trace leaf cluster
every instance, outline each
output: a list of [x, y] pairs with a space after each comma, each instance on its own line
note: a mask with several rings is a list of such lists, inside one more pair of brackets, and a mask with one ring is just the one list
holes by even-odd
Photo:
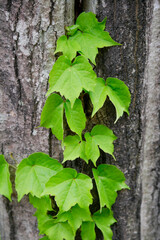
[[[75, 25], [66, 27], [66, 35], [61, 36], [57, 42], [57, 47], [55, 53], [61, 54], [53, 66], [49, 76], [49, 89], [47, 93], [48, 97], [41, 113], [41, 121], [40, 126], [51, 129], [56, 138], [61, 141], [64, 148], [64, 157], [62, 163], [44, 153], [35, 153], [22, 160], [17, 167], [15, 183], [19, 202], [25, 194], [29, 194], [30, 203], [37, 209], [35, 215], [38, 220], [38, 226], [40, 234], [44, 234], [43, 240], [74, 240], [78, 230], [80, 232], [82, 240], [92, 240], [96, 239], [96, 233], [95, 228], [100, 229], [105, 240], [111, 240], [113, 234], [110, 226], [117, 221], [113, 218], [112, 205], [116, 202], [117, 191], [125, 188], [129, 188], [125, 183], [125, 178], [123, 173], [115, 166], [106, 164], [100, 164], [97, 168], [97, 161], [100, 156], [100, 149], [114, 158], [114, 147], [113, 143], [117, 138], [111, 129], [103, 125], [95, 125], [89, 133], [86, 128], [87, 122], [87, 118], [82, 100], [81, 95], [86, 94], [89, 96], [93, 106], [91, 119], [103, 105], [107, 97], [108, 97], [115, 107], [116, 113], [116, 118], [115, 122], [122, 116], [124, 112], [129, 113], [128, 109], [130, 104], [130, 93], [127, 86], [120, 79], [109, 77], [106, 80], [99, 78], [93, 70], [93, 65], [96, 65], [95, 59], [98, 52], [98, 48], [120, 45], [112, 39], [107, 31], [105, 31], [106, 18], [99, 23], [94, 13], [81, 13], [76, 21]], [[9, 166], [3, 155], [0, 155], [0, 193], [11, 200], [12, 189], [10, 179]], [[78, 173], [75, 169], [69, 168], [64, 168], [63, 162], [72, 161], [78, 158], [83, 160], [88, 164], [91, 160], [93, 164], [92, 173], [93, 178], [83, 173]], [[93, 191], [93, 185], [95, 185], [99, 201], [99, 210], [95, 212], [91, 211], [94, 196]], [[71, 131], [71, 135], [64, 137], [64, 122], [66, 121]]]

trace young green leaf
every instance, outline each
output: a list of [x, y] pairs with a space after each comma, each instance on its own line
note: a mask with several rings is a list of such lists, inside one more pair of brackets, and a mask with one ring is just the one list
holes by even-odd
[[91, 160], [94, 164], [96, 167], [96, 162], [97, 160], [100, 156], [100, 152], [98, 146], [98, 145], [94, 139], [91, 135], [91, 134], [87, 132], [85, 135], [86, 142], [85, 147], [85, 153], [88, 159], [92, 159]]
[[89, 95], [91, 99], [93, 105], [93, 109], [92, 116], [93, 117], [96, 112], [102, 107], [106, 99], [107, 94], [106, 87], [104, 79], [100, 78], [97, 78], [97, 80], [95, 90], [94, 92], [89, 92]]
[[94, 240], [96, 239], [95, 228], [95, 223], [90, 221], [86, 222], [83, 222], [81, 228], [81, 234], [82, 240]]
[[76, 99], [76, 100], [74, 104], [72, 109], [71, 107], [71, 103], [68, 101], [66, 101], [65, 106], [65, 112], [68, 124], [71, 130], [76, 133], [81, 137], [82, 130], [85, 128], [86, 122], [86, 117], [83, 108], [82, 103], [80, 99]]
[[34, 216], [36, 216], [38, 224], [38, 228], [40, 232], [40, 234], [45, 234], [45, 231], [46, 227], [44, 227], [47, 222], [51, 221], [49, 220], [53, 221], [53, 217], [52, 216], [47, 214], [47, 212], [44, 212], [39, 209], [35, 212]]
[[131, 100], [131, 98], [130, 93], [128, 88], [125, 84], [125, 83], [120, 80], [116, 78], [107, 78], [106, 83], [106, 90], [107, 94], [111, 101], [114, 105], [116, 109], [116, 119], [115, 123], [123, 114], [123, 112], [126, 112], [129, 116], [129, 112], [128, 110]]
[[51, 94], [47, 99], [41, 114], [41, 121], [40, 126], [42, 126], [46, 128], [51, 128], [53, 134], [60, 140], [64, 139], [63, 138], [63, 113], [64, 103], [62, 98], [57, 94]]
[[99, 165], [97, 169], [92, 169], [96, 184], [98, 191], [100, 202], [100, 206], [101, 208], [105, 206], [106, 204], [107, 208], [111, 209], [111, 207], [115, 202], [117, 195], [117, 191], [118, 191], [125, 188], [129, 189], [129, 188], [125, 183], [125, 178], [123, 173], [116, 167], [112, 165], [103, 164]]
[[79, 206], [77, 203], [76, 205], [72, 207], [69, 211], [60, 213], [57, 217], [56, 222], [64, 222], [68, 221], [68, 222], [72, 228], [75, 233], [76, 233], [77, 230], [81, 225], [83, 221], [92, 221], [91, 214], [89, 210], [90, 209], [84, 209], [80, 207]]
[[[97, 125], [92, 129], [91, 133], [86, 133], [85, 136], [86, 141], [85, 150], [86, 155], [88, 159], [92, 159], [91, 160], [94, 164], [96, 167], [96, 162], [100, 155], [99, 149], [100, 148], [105, 152], [108, 153], [114, 157], [113, 153], [114, 149], [113, 141], [116, 140], [116, 137], [110, 129], [103, 125]], [[99, 148], [98, 147], [99, 145]]]
[[102, 211], [97, 211], [97, 212], [93, 214], [93, 219], [95, 222], [98, 228], [102, 231], [104, 239], [105, 240], [112, 240], [112, 238], [113, 234], [111, 228], [109, 227], [117, 221], [113, 218], [113, 214], [111, 210], [104, 208], [103, 207]]
[[55, 240], [74, 240], [75, 235], [73, 230], [71, 226], [70, 226], [68, 222], [55, 222], [55, 220], [54, 219], [50, 219], [52, 220], [48, 220], [42, 227], [42, 231], [50, 238], [48, 239]]
[[64, 144], [65, 148], [64, 153], [64, 158], [63, 163], [68, 160], [73, 160], [80, 157], [81, 158], [87, 162], [88, 164], [88, 160], [86, 156], [85, 149], [85, 144], [87, 144], [83, 141], [81, 141], [80, 137], [78, 135], [70, 136], [71, 135], [67, 136], [64, 140]]
[[78, 51], [82, 50], [81, 49], [80, 44], [79, 46], [78, 42], [73, 39], [70, 38], [66, 39], [68, 38], [64, 35], [60, 37], [57, 42], [57, 47], [55, 53], [56, 54], [58, 52], [63, 52], [63, 55], [66, 56], [72, 61], [72, 59], [76, 57], [77, 50]]
[[53, 211], [52, 205], [51, 204], [51, 200], [49, 196], [47, 195], [40, 198], [38, 198], [29, 194], [29, 201], [33, 206], [35, 208], [41, 211], [42, 212]]
[[88, 13], [84, 13], [80, 14], [75, 24], [80, 26], [78, 27], [80, 31], [77, 31], [71, 38], [77, 41], [80, 45], [82, 54], [91, 60], [91, 62], [95, 64], [95, 58], [98, 52], [98, 48], [108, 47], [116, 45], [120, 45], [111, 38], [108, 32], [104, 31], [106, 20], [106, 19], [101, 23], [97, 21], [96, 15], [90, 12]]
[[100, 148], [105, 152], [113, 156], [114, 158], [113, 154], [114, 148], [113, 141], [117, 139], [117, 138], [110, 129], [103, 125], [97, 125], [92, 129], [91, 134], [92, 138], [93, 138], [97, 145], [99, 145]]
[[12, 187], [11, 180], [10, 182], [10, 177], [9, 166], [3, 155], [0, 155], [0, 194], [4, 195], [6, 197], [11, 201]]
[[76, 170], [70, 168], [66, 168], [61, 171], [54, 176], [50, 178], [46, 185], [43, 195], [49, 194], [55, 196], [55, 199], [57, 204], [60, 209], [60, 211], [67, 211], [73, 206], [78, 203], [81, 208], [88, 208], [88, 207], [92, 202], [92, 197], [90, 191], [92, 188], [92, 182], [91, 178], [86, 175], [79, 173], [76, 172]]
[[43, 191], [46, 183], [49, 179], [52, 176], [63, 169], [62, 165], [56, 160], [52, 158], [50, 158], [47, 154], [41, 153], [33, 153], [35, 154], [31, 154], [28, 158], [23, 159], [19, 165], [16, 172], [16, 177], [15, 181], [16, 185], [16, 189], [18, 194], [18, 201], [20, 201], [22, 197], [26, 194], [31, 193], [32, 195], [40, 198]]
[[77, 97], [78, 98], [79, 96], [81, 91], [84, 89], [88, 91], [94, 91], [94, 90], [96, 83], [96, 75], [91, 66], [85, 57], [81, 56], [76, 57], [75, 61], [72, 63], [68, 58], [64, 56], [60, 56], [54, 65], [50, 73], [50, 80], [49, 78], [50, 87], [48, 91], [47, 95], [55, 91], [60, 92], [62, 96], [64, 94], [65, 98], [70, 100], [72, 107]]
[[67, 136], [64, 140], [64, 144], [65, 148], [64, 153], [64, 158], [63, 162], [67, 161], [68, 160], [73, 160], [79, 157], [80, 157], [81, 148], [80, 144], [81, 146], [80, 137], [78, 135], [70, 136], [71, 135]]

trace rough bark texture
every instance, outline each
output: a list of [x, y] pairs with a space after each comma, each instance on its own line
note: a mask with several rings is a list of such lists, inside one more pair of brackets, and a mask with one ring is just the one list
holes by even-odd
[[[113, 226], [114, 240], [160, 240], [160, 187], [158, 182], [160, 171], [159, 130], [159, 107], [160, 53], [160, 0], [120, 0], [92, 0], [87, 1], [59, 0], [0, 0], [0, 46], [0, 100], [0, 149], [10, 163], [14, 162], [12, 155], [18, 162], [25, 157], [34, 152], [41, 151], [48, 153], [56, 158], [62, 159], [62, 153], [59, 142], [45, 129], [35, 127], [39, 125], [40, 114], [44, 103], [47, 86], [48, 75], [55, 60], [54, 54], [56, 39], [64, 33], [64, 25], [73, 24], [75, 17], [82, 11], [90, 11], [95, 12], [100, 20], [107, 16], [107, 24], [106, 28], [110, 33], [113, 39], [124, 45], [101, 50], [97, 60], [96, 70], [98, 75], [105, 78], [109, 77], [117, 77], [125, 82], [129, 86], [132, 96], [132, 101], [130, 109], [130, 116], [124, 115], [114, 126], [115, 112], [113, 105], [107, 100], [104, 106], [89, 123], [88, 130], [96, 123], [103, 123], [112, 128], [118, 137], [115, 146], [116, 163], [107, 155], [102, 153], [101, 162], [116, 164], [125, 174], [130, 191], [121, 191], [113, 208], [115, 217], [118, 222]], [[36, 219], [32, 216], [34, 209], [30, 207], [27, 197], [17, 204], [15, 191], [12, 204], [2, 197], [0, 199], [0, 231], [2, 240], [19, 240], [38, 239], [38, 233]], [[79, 163], [75, 162], [76, 167], [80, 169]], [[99, 233], [97, 240], [103, 239]]]

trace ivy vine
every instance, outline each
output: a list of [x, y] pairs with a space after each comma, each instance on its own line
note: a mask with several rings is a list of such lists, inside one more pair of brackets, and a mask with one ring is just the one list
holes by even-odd
[[[116, 222], [113, 216], [112, 207], [116, 200], [118, 190], [130, 188], [125, 184], [125, 176], [115, 165], [103, 164], [97, 165], [97, 161], [100, 156], [100, 149], [114, 158], [114, 147], [113, 143], [117, 138], [111, 129], [101, 124], [94, 126], [90, 132], [86, 131], [87, 116], [84, 111], [84, 106], [81, 96], [85, 94], [89, 96], [93, 106], [92, 118], [103, 105], [107, 96], [116, 108], [116, 122], [125, 112], [129, 114], [128, 110], [130, 103], [130, 93], [127, 86], [119, 79], [110, 77], [105, 80], [102, 78], [97, 78], [96, 74], [93, 70], [93, 66], [96, 65], [95, 59], [99, 48], [121, 45], [114, 41], [105, 30], [106, 18], [99, 23], [94, 13], [83, 13], [76, 19], [76, 24], [65, 28], [66, 34], [60, 37], [57, 42], [57, 47], [55, 53], [59, 53], [59, 57], [55, 63], [49, 75], [49, 89], [47, 93], [47, 99], [41, 114], [41, 121], [40, 126], [51, 129], [56, 138], [61, 141], [64, 152], [63, 162], [61, 163], [44, 153], [34, 153], [21, 161], [16, 167], [16, 174], [15, 185], [18, 196], [18, 201], [20, 201], [24, 195], [29, 194], [30, 203], [37, 209], [35, 215], [38, 220], [38, 226], [40, 233], [44, 235], [40, 240], [74, 240], [76, 236], [77, 231], [80, 232], [82, 240], [92, 240], [96, 239], [95, 226], [100, 229], [105, 240], [111, 240], [113, 234], [110, 226]], [[11, 200], [12, 188], [10, 178], [9, 165], [2, 154], [0, 157], [0, 193]], [[64, 162], [68, 161], [72, 161], [78, 158], [87, 164], [91, 161], [93, 163], [92, 176], [89, 176], [83, 173], [79, 173], [74, 169], [64, 167]], [[92, 193], [93, 185], [96, 186], [99, 202], [99, 210], [94, 212], [92, 206], [95, 197]], [[70, 129], [72, 134], [65, 136], [64, 131], [64, 121], [66, 121]]]

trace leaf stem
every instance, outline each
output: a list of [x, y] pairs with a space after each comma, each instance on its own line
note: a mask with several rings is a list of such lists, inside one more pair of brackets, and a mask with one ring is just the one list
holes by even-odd
[[17, 167], [13, 166], [15, 165], [9, 164], [9, 167], [11, 167], [15, 169], [16, 171], [17, 169]]

